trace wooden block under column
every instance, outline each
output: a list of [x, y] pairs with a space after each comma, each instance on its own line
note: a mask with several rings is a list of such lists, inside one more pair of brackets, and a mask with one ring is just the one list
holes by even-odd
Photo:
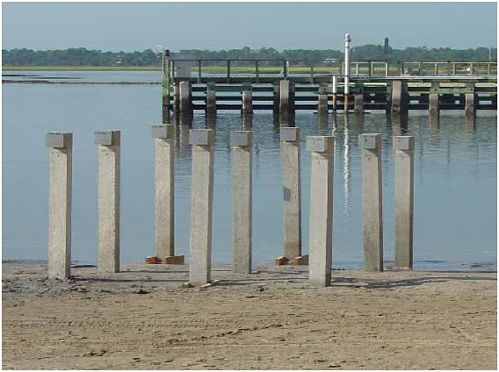
[[149, 256], [145, 258], [145, 264], [159, 264], [161, 262], [159, 258], [155, 256]]

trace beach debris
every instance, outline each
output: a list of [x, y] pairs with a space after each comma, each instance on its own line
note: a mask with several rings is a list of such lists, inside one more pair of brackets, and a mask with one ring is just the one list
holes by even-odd
[[171, 256], [163, 257], [160, 261], [160, 263], [165, 264], [180, 265], [184, 265], [184, 255], [180, 255], [182, 256]]
[[145, 258], [145, 264], [157, 264], [161, 263], [161, 261], [158, 257], [154, 256], [149, 256]]
[[149, 294], [150, 292], [142, 288], [141, 288], [133, 293], [137, 294]]
[[192, 283], [186, 282], [184, 283], [179, 287], [184, 288], [192, 288], [195, 286], [191, 284]]
[[309, 261], [309, 256], [307, 255], [303, 255], [305, 256], [299, 256], [293, 259], [292, 264], [293, 265], [298, 266], [302, 265], [304, 266], [308, 265]]
[[275, 264], [276, 266], [280, 266], [288, 264], [289, 262], [288, 258], [287, 258], [284, 256], [280, 256], [275, 259]]

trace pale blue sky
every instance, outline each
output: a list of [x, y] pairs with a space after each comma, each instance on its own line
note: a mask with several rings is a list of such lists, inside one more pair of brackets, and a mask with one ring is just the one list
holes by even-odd
[[351, 32], [353, 46], [371, 43], [382, 44], [384, 36], [389, 37], [391, 46], [398, 49], [413, 46], [468, 48], [496, 46], [497, 26], [496, 3], [3, 3], [3, 48], [59, 49], [73, 47], [119, 51], [141, 50], [161, 45], [172, 50], [195, 48], [204, 49], [226, 49], [247, 46], [254, 48], [261, 47], [319, 49], [328, 48], [341, 49], [344, 32]]

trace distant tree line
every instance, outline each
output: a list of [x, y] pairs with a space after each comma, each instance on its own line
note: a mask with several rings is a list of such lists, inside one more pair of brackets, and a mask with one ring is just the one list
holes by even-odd
[[[160, 66], [161, 60], [161, 54], [149, 49], [143, 51], [125, 52], [115, 52], [95, 50], [88, 50], [84, 48], [72, 48], [61, 50], [55, 50], [37, 51], [23, 48], [23, 49], [2, 50], [3, 65], [26, 66]], [[388, 56], [389, 60], [406, 61], [484, 61], [497, 59], [497, 48], [491, 48], [481, 47], [473, 49], [431, 48], [421, 47], [410, 47], [403, 49], [395, 49], [389, 48], [385, 51], [382, 45], [366, 45], [352, 47], [352, 60], [384, 60]], [[193, 49], [176, 51], [171, 53], [172, 59], [233, 59], [302, 60], [301, 64], [305, 65], [309, 62], [343, 60], [343, 51], [330, 49], [288, 49], [280, 51], [273, 48], [252, 49], [245, 47], [241, 49], [221, 50], [217, 51]], [[278, 64], [270, 62], [266, 65]]]

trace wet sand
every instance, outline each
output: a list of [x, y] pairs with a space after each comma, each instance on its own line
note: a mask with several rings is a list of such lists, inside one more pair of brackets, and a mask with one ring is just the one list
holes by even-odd
[[47, 281], [45, 265], [22, 262], [3, 263], [3, 368], [8, 369], [496, 369], [496, 272], [400, 272], [366, 273], [362, 271], [333, 271], [332, 287], [316, 288], [308, 286], [306, 267], [257, 267], [258, 273], [235, 279], [228, 268], [220, 267], [213, 271], [213, 278], [220, 282], [206, 289], [181, 287], [188, 277], [188, 267], [168, 265], [127, 265], [124, 272], [107, 276], [97, 276], [95, 267], [79, 267], [72, 270], [74, 277], [67, 281]]

